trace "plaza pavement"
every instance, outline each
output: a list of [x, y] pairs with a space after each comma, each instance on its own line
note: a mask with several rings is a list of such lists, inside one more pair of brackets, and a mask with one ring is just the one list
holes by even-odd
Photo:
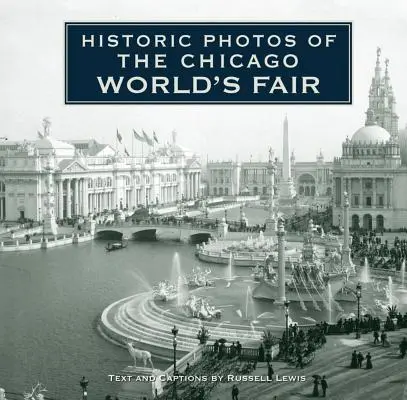
[[[275, 374], [282, 375], [306, 375], [306, 382], [295, 383], [279, 382], [265, 383], [257, 382], [249, 382], [238, 384], [239, 392], [239, 400], [273, 400], [274, 396], [279, 400], [296, 400], [312, 398], [313, 383], [312, 374], [325, 375], [328, 383], [327, 399], [336, 400], [398, 400], [407, 399], [407, 359], [400, 359], [398, 346], [402, 338], [407, 335], [407, 329], [395, 332], [389, 332], [388, 337], [391, 343], [390, 347], [385, 348], [379, 345], [373, 345], [373, 338], [372, 334], [365, 335], [359, 340], [354, 339], [354, 334], [341, 336], [327, 336], [327, 343], [324, 348], [318, 350], [312, 364], [300, 369], [292, 368], [281, 362], [272, 362]], [[372, 356], [373, 369], [349, 369], [352, 350], [361, 351], [365, 357], [368, 351]], [[233, 383], [225, 383], [218, 385], [211, 395], [211, 399], [218, 400], [231, 399], [231, 390]], [[267, 370], [265, 363], [261, 363], [252, 374], [266, 376]]]

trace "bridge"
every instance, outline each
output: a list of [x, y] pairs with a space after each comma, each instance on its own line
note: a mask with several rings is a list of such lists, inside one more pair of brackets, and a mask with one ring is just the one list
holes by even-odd
[[195, 239], [202, 241], [207, 240], [209, 237], [214, 238], [220, 238], [224, 236], [224, 224], [220, 223], [218, 225], [210, 224], [171, 222], [164, 223], [159, 221], [149, 221], [142, 223], [137, 223], [127, 222], [112, 224], [100, 224], [96, 225], [95, 233], [95, 237], [100, 239], [107, 238], [113, 237], [111, 236], [133, 238], [155, 238], [157, 232], [164, 232], [172, 234], [181, 241], [186, 242]]

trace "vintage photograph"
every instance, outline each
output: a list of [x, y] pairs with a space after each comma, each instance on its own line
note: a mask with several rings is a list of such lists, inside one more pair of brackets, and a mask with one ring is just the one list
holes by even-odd
[[[321, 0], [205, 2], [183, 1], [78, 0], [17, 2], [2, 0], [0, 19], [0, 86], [2, 90], [0, 135], [0, 400], [148, 400], [152, 399], [217, 400], [297, 400], [323, 396], [332, 400], [407, 399], [406, 357], [407, 345], [407, 102], [405, 87], [407, 23], [407, 4], [402, 0], [379, 1]], [[66, 26], [67, 22], [100, 23], [229, 23], [300, 22], [351, 23], [351, 101], [333, 104], [190, 104], [183, 94], [183, 104], [104, 104], [67, 102]], [[323, 78], [307, 77], [306, 90], [315, 96], [328, 79], [335, 83], [343, 78], [333, 64], [344, 65], [339, 59], [327, 62]], [[276, 83], [274, 67], [252, 63], [246, 69], [256, 68]], [[256, 87], [264, 97], [278, 95], [264, 90], [266, 80], [258, 78]], [[77, 84], [69, 93], [79, 99], [86, 86]], [[200, 58], [184, 57], [186, 69]], [[162, 34], [155, 45], [162, 48], [166, 39]], [[85, 75], [87, 61], [77, 54]], [[296, 83], [291, 79], [291, 94], [297, 95]], [[80, 83], [81, 68], [77, 68], [75, 80]], [[163, 94], [168, 84], [158, 79]], [[225, 87], [237, 89], [233, 78]], [[98, 85], [107, 89], [108, 83], [101, 78]], [[282, 79], [273, 89], [281, 92]], [[87, 36], [89, 46], [96, 44]]]

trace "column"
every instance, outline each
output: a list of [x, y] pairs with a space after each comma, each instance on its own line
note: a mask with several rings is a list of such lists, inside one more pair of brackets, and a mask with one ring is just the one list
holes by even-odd
[[349, 198], [350, 208], [352, 205], [352, 178], [349, 178], [348, 196]]
[[[199, 197], [201, 197], [200, 184], [200, 174], [198, 171], [197, 176], [197, 183], [198, 181], [197, 186], [198, 186], [197, 190], [199, 194]], [[233, 176], [231, 176], [231, 181], [233, 185]], [[235, 193], [238, 194], [238, 193], [239, 192]]]
[[67, 186], [66, 190], [67, 202], [67, 212], [66, 214], [67, 218], [71, 218], [72, 214], [72, 208], [71, 189], [71, 179], [67, 179]]
[[387, 208], [388, 206], [388, 201], [387, 203], [388, 196], [387, 183], [387, 179], [386, 176], [383, 180], [384, 190], [384, 208]]
[[360, 193], [359, 204], [359, 208], [363, 208], [364, 203], [363, 194], [363, 178], [361, 177], [359, 177], [360, 185]]
[[63, 179], [61, 178], [58, 182], [58, 218], [63, 219], [64, 215], [63, 214]]
[[3, 199], [4, 198], [0, 197], [0, 220], [4, 219], [2, 218], [3, 214]]
[[88, 181], [85, 177], [85, 179], [83, 179], [83, 196], [84, 200], [83, 201], [83, 210], [84, 216], [87, 216], [89, 213], [89, 208], [88, 185]]
[[79, 212], [79, 188], [78, 179], [75, 179], [74, 182], [74, 213], [76, 216]]
[[376, 191], [376, 178], [373, 178], [372, 181], [373, 196], [372, 201], [372, 207], [375, 208], [376, 208], [376, 200], [377, 196]]
[[185, 177], [185, 189], [184, 193], [185, 195], [185, 199], [188, 199], [190, 194], [189, 187], [189, 174], [186, 174]]
[[348, 195], [344, 195], [343, 221], [344, 220], [343, 224], [344, 228], [344, 242], [342, 252], [342, 264], [345, 269], [349, 272], [355, 273], [353, 264], [350, 257], [349, 236], [349, 199]]
[[198, 179], [198, 173], [195, 173], [194, 176], [194, 196], [195, 198], [199, 197], [198, 192], [199, 192]]
[[281, 217], [278, 221], [277, 235], [278, 241], [278, 297], [275, 302], [283, 303], [286, 300], [285, 287], [285, 244], [284, 235], [285, 237], [284, 223]]
[[393, 208], [393, 178], [389, 178], [389, 208]]

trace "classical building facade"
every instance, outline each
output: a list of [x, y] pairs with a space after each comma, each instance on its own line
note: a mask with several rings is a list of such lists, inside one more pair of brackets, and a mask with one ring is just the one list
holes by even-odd
[[350, 201], [350, 226], [354, 229], [362, 228], [370, 230], [398, 229], [407, 227], [407, 198], [406, 194], [407, 180], [407, 129], [398, 131], [398, 116], [396, 112], [396, 101], [389, 74], [387, 58], [383, 74], [380, 57], [382, 52], [378, 48], [375, 68], [369, 92], [369, 103], [366, 115], [365, 126], [357, 130], [351, 138], [347, 137], [342, 146], [342, 156], [334, 159], [333, 172], [334, 177], [333, 196], [334, 203], [333, 216], [333, 225], [342, 225], [342, 207], [344, 203], [344, 191], [348, 193]]
[[74, 141], [69, 142], [54, 139], [51, 134], [49, 121], [44, 120], [44, 132], [39, 140], [0, 144], [0, 220], [14, 221], [23, 218], [27, 218], [40, 221], [51, 214], [53, 218], [69, 218], [76, 215], [86, 216], [90, 213], [116, 209], [132, 209], [140, 205], [146, 206], [171, 203], [183, 199], [187, 200], [199, 197], [201, 166], [199, 157], [191, 151], [178, 145], [174, 134], [172, 143], [159, 148], [142, 159], [121, 154], [109, 145], [101, 144], [94, 140]]
[[[208, 191], [210, 196], [220, 196], [229, 195], [233, 196], [241, 194], [253, 195], [268, 196], [268, 162], [246, 162], [230, 161], [228, 162], [208, 162], [207, 168]], [[291, 154], [290, 162], [291, 176], [297, 195], [301, 198], [311, 200], [317, 197], [331, 197], [333, 180], [332, 173], [332, 162], [325, 161], [321, 150], [314, 162], [296, 162], [294, 153]], [[277, 168], [275, 180], [275, 190], [277, 195], [279, 184], [283, 177], [283, 162], [277, 162]]]

